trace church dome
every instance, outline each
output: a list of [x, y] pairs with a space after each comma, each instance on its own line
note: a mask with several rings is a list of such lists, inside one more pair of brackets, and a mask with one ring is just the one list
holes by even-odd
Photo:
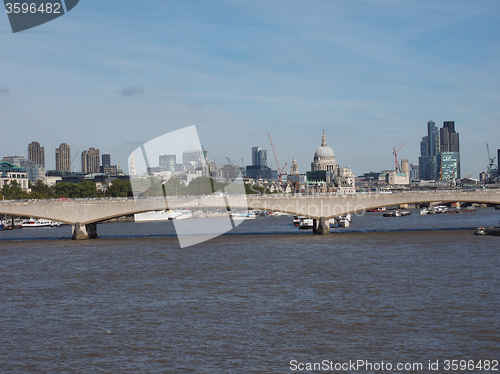
[[330, 158], [335, 158], [334, 152], [331, 147], [327, 146], [322, 146], [318, 147], [314, 155], [314, 156], [315, 159], [319, 158], [323, 159]]
[[317, 148], [317, 149], [314, 155], [314, 159], [335, 159], [335, 155], [333, 149], [327, 145], [325, 132], [323, 131], [322, 141], [321, 142], [321, 146]]

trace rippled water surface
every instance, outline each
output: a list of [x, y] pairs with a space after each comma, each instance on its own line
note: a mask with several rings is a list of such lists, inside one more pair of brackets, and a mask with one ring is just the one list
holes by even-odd
[[362, 360], [394, 362], [423, 362], [450, 359], [500, 359], [500, 237], [472, 235], [473, 227], [498, 225], [500, 211], [480, 209], [476, 212], [453, 215], [419, 216], [415, 210], [410, 217], [383, 218], [378, 212], [354, 218], [352, 227], [327, 236], [316, 236], [291, 226], [291, 217], [270, 217], [243, 223], [232, 233], [192, 247], [180, 249], [171, 223], [111, 223], [98, 225], [100, 240], [70, 241], [70, 227], [0, 232], [0, 372], [11, 373], [136, 373], [140, 372], [199, 373], [290, 373], [290, 361], [308, 362]]

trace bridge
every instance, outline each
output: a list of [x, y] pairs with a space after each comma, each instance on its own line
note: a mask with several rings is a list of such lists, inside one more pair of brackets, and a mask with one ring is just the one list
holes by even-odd
[[155, 210], [216, 208], [235, 209], [256, 209], [270, 211], [277, 211], [314, 218], [314, 232], [320, 234], [329, 233], [328, 219], [333, 217], [380, 207], [429, 202], [456, 202], [483, 203], [500, 205], [500, 190], [447, 190], [445, 191], [416, 191], [408, 192], [340, 194], [331, 193], [312, 195], [215, 195], [180, 197], [160, 197], [135, 199], [131, 198], [101, 199], [76, 199], [67, 201], [51, 200], [0, 201], [0, 215], [4, 215], [43, 218], [65, 223], [73, 226], [73, 239], [85, 239], [97, 237], [97, 223], [117, 217]]

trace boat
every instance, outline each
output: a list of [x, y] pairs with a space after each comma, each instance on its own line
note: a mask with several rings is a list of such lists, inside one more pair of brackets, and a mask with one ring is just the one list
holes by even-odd
[[367, 212], [384, 212], [388, 209], [385, 207], [380, 207], [376, 208], [367, 210]]
[[335, 218], [331, 218], [329, 221], [329, 226], [330, 228], [343, 227], [350, 227], [350, 223], [352, 222], [352, 215], [350, 214], [346, 214], [348, 215], [343, 215]]
[[395, 211], [388, 212], [383, 214], [384, 217], [401, 217], [410, 215], [410, 213], [409, 211], [405, 211], [393, 210]]
[[294, 226], [299, 226], [300, 222], [300, 218], [303, 216], [295, 215], [294, 214], [293, 222]]
[[168, 220], [192, 218], [192, 211], [185, 209], [187, 210], [178, 210], [174, 211], [170, 210], [160, 210], [140, 213], [134, 214], [134, 221], [137, 222], [160, 221], [164, 221]]
[[256, 219], [257, 217], [257, 216], [256, 212], [252, 211], [249, 211], [245, 212], [235, 213], [231, 212], [231, 217], [233, 220], [237, 220]]
[[173, 213], [175, 213], [173, 219], [178, 220], [189, 219], [193, 217], [192, 211], [188, 209], [183, 209], [185, 210], [178, 210]]
[[28, 218], [30, 219], [24, 220], [21, 224], [22, 228], [29, 228], [50, 227], [57, 227], [61, 226], [61, 223], [59, 222], [41, 218], [36, 218], [38, 219], [32, 218]]
[[474, 234], [477, 235], [487, 235], [500, 236], [500, 227], [479, 227], [475, 230]]
[[312, 218], [302, 217], [300, 219], [299, 225], [299, 229], [313, 229], [314, 224], [314, 220]]

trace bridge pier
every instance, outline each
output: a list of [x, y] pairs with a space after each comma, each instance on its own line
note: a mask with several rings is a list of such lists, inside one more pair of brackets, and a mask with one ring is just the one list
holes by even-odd
[[313, 219], [313, 233], [316, 234], [328, 234], [330, 233], [329, 222], [327, 221], [325, 217], [321, 217], [318, 219]]
[[82, 225], [79, 221], [72, 226], [72, 239], [74, 240], [78, 240], [93, 239], [97, 238], [97, 224], [96, 222], [88, 224]]

